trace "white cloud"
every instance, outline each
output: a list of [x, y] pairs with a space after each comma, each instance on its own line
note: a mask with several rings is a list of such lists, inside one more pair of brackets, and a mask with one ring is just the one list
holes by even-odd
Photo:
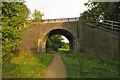
[[28, 7], [28, 9], [29, 7], [32, 13], [34, 9], [40, 10], [40, 11], [44, 13], [44, 17], [43, 17], [44, 19], [59, 18], [64, 18], [75, 17], [79, 17], [79, 14], [83, 12], [84, 12], [85, 9], [84, 2], [86, 2], [89, 0], [24, 0], [27, 2], [25, 3]]

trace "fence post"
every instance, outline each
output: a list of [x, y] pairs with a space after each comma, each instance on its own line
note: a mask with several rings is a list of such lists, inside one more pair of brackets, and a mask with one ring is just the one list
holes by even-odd
[[69, 17], [68, 20], [69, 22]]
[[76, 21], [76, 18], [75, 19]]
[[103, 27], [105, 27], [104, 20], [103, 18]]
[[56, 22], [56, 19], [54, 19], [54, 22]]
[[114, 29], [113, 25], [114, 27], [113, 22], [112, 20], [111, 23], [112, 28], [111, 26], [112, 30]]
[[99, 19], [96, 19], [96, 25], [98, 25], [99, 21], [98, 23]]

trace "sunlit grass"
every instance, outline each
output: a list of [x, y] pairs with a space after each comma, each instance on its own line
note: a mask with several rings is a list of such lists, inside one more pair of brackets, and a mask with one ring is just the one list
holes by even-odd
[[53, 56], [54, 55], [48, 54], [41, 54], [43, 55], [39, 54], [35, 54], [29, 53], [30, 54], [25, 54], [21, 55], [18, 57], [12, 59], [10, 63], [11, 64], [4, 64], [3, 67], [3, 78], [43, 78], [46, 76], [44, 76], [47, 66], [51, 63]]
[[66, 53], [69, 52], [70, 49], [63, 48], [59, 48], [59, 50], [58, 51]]
[[83, 54], [85, 53], [80, 53], [74, 54], [70, 53], [72, 54], [62, 54], [62, 58], [66, 67], [67, 71], [68, 78], [117, 78], [118, 76], [118, 66], [119, 62], [117, 61], [110, 60], [106, 62], [104, 61], [100, 58], [93, 57]]

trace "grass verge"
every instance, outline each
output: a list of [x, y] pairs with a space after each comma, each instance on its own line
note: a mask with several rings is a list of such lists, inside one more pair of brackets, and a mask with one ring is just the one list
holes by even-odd
[[102, 58], [93, 57], [86, 55], [83, 53], [78, 53], [74, 54], [70, 53], [72, 54], [62, 54], [62, 58], [66, 67], [67, 71], [68, 78], [118, 78], [118, 66], [119, 62], [118, 61], [114, 61], [110, 60], [106, 62], [101, 59]]
[[10, 63], [8, 65], [7, 63], [3, 65], [2, 76], [4, 78], [42, 78], [46, 77], [44, 75], [47, 67], [51, 62], [53, 58], [53, 55], [49, 54], [35, 54], [31, 53], [29, 54], [23, 54], [18, 57], [12, 59]]
[[57, 51], [67, 53], [71, 50], [69, 49], [63, 48], [59, 48], [59, 50]]

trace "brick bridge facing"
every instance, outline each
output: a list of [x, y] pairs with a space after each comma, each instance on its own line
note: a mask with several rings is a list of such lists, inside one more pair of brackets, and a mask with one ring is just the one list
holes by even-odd
[[63, 19], [55, 19], [43, 20], [42, 22], [40, 21], [34, 21], [32, 22], [33, 24], [29, 26], [30, 27], [26, 30], [28, 31], [25, 31], [23, 35], [22, 48], [23, 51], [32, 51], [45, 52], [46, 50], [46, 42], [49, 37], [53, 35], [59, 34], [64, 36], [69, 40], [70, 44], [70, 50], [74, 51], [78, 49], [79, 48], [78, 46], [78, 42], [77, 27], [77, 23], [79, 18], [65, 18]]
[[[85, 53], [89, 53], [90, 55], [101, 56], [108, 58], [108, 55], [117, 59], [119, 55], [118, 52], [118, 50], [120, 50], [118, 46], [119, 40], [119, 36], [120, 32], [117, 32], [112, 29], [113, 30], [109, 30], [107, 29], [102, 27], [102, 26], [93, 25], [88, 25], [84, 23], [84, 19], [80, 18], [67, 18], [63, 19], [55, 19], [43, 20], [43, 22], [37, 21], [33, 21], [33, 24], [29, 26], [27, 30], [24, 33], [22, 43], [22, 50], [25, 51], [32, 51], [45, 52], [46, 50], [46, 42], [49, 37], [53, 35], [58, 34], [63, 35], [67, 37], [70, 43], [70, 49], [73, 51], [79, 50], [85, 52]], [[76, 24], [79, 22], [81, 24]]]

